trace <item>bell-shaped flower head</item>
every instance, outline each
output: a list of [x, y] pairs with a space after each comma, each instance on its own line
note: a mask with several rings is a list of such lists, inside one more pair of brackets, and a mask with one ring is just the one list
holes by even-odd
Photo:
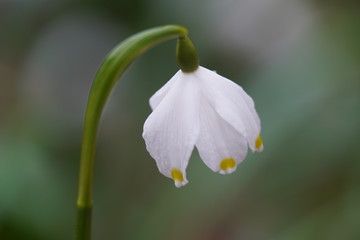
[[254, 152], [259, 152], [263, 150], [262, 140], [260, 136], [260, 121], [252, 99], [240, 86], [210, 70], [199, 66], [195, 71], [187, 72], [180, 70], [159, 90], [150, 98], [150, 105], [153, 111], [144, 124], [143, 137], [150, 155], [154, 158], [161, 173], [169, 178], [173, 178], [177, 187], [181, 187], [187, 183], [186, 170], [191, 154], [196, 145], [201, 158], [210, 169], [221, 174], [228, 174], [234, 172], [238, 164], [242, 162], [247, 154], [248, 146]]

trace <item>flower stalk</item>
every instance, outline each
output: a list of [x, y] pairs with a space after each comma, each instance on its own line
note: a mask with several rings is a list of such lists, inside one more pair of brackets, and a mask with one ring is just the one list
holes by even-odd
[[[187, 29], [181, 26], [171, 25], [154, 28], [141, 32], [125, 40], [113, 49], [107, 56], [97, 72], [90, 91], [85, 115], [80, 164], [79, 183], [77, 203], [78, 212], [77, 213], [77, 220], [75, 240], [91, 240], [91, 224], [92, 200], [92, 192], [93, 174], [96, 139], [99, 123], [104, 106], [114, 86], [125, 71], [135, 59], [147, 50], [157, 44], [170, 39], [178, 37], [183, 41], [187, 41]], [[180, 58], [185, 71], [191, 71], [198, 62], [198, 58], [190, 64], [185, 64], [192, 57], [187, 55]], [[192, 50], [188, 53], [194, 55]]]

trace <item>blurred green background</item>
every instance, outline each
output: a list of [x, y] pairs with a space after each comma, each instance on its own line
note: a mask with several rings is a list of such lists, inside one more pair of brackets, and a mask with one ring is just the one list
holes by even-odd
[[172, 181], [159, 173], [153, 160], [146, 151], [142, 136], [142, 125], [151, 111], [148, 102], [149, 97], [167, 81], [178, 69], [175, 60], [175, 40], [164, 43], [149, 51], [132, 65], [114, 91], [103, 115], [97, 149], [94, 192], [93, 239], [136, 239], [163, 240], [167, 239], [226, 240], [240, 239], [253, 240], [319, 240], [360, 240], [360, 26], [359, 1], [285, 0], [186, 0], [176, 1], [154, 0], [97, 0], [81, 1], [59, 0], [0, 0], [0, 240], [49, 240], [72, 239], [75, 223], [77, 179], [84, 110], [88, 92], [95, 73], [104, 56], [118, 43], [128, 36], [146, 28], [167, 24], [180, 24], [189, 28], [190, 36], [198, 49], [202, 65], [240, 84], [253, 98], [262, 121], [264, 152], [259, 154], [251, 153], [232, 175], [224, 176], [211, 172], [194, 152], [187, 171], [189, 183], [185, 188], [176, 189]]

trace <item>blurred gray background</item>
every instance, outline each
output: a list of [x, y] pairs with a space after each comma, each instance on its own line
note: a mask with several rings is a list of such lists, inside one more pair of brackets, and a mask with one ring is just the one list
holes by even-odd
[[71, 239], [74, 233], [78, 173], [83, 117], [88, 92], [97, 69], [108, 52], [117, 44], [132, 34], [151, 27], [167, 24], [179, 24], [187, 27], [200, 55], [201, 64], [240, 84], [253, 98], [262, 121], [262, 134], [265, 148], [262, 154], [250, 154], [233, 175], [225, 176], [214, 173], [203, 164], [195, 150], [187, 170], [189, 183], [185, 188], [176, 189], [172, 181], [159, 173], [154, 161], [147, 152], [141, 135], [143, 123], [151, 111], [148, 102], [149, 97], [167, 81], [178, 69], [175, 59], [175, 39], [153, 48], [134, 63], [116, 87], [104, 112], [98, 140], [95, 171], [93, 229], [94, 239], [201, 240], [317, 240], [360, 239], [360, 47], [360, 5], [358, 1], [322, 0], [201, 0], [197, 1], [133, 0], [81, 1], [59, 0], [0, 0], [0, 240], [51, 240]]

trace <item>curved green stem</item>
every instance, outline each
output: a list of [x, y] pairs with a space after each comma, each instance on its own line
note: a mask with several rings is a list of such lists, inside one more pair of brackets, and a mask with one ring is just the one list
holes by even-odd
[[173, 25], [154, 28], [139, 33], [125, 40], [113, 49], [105, 59], [98, 71], [93, 82], [89, 95], [85, 116], [83, 138], [80, 165], [78, 198], [77, 201], [78, 211], [76, 233], [75, 240], [87, 240], [91, 238], [91, 220], [92, 198], [92, 186], [94, 159], [96, 139], [99, 122], [103, 108], [114, 86], [123, 73], [136, 58], [151, 47], [159, 43], [173, 38], [186, 36], [188, 30], [184, 27]]

